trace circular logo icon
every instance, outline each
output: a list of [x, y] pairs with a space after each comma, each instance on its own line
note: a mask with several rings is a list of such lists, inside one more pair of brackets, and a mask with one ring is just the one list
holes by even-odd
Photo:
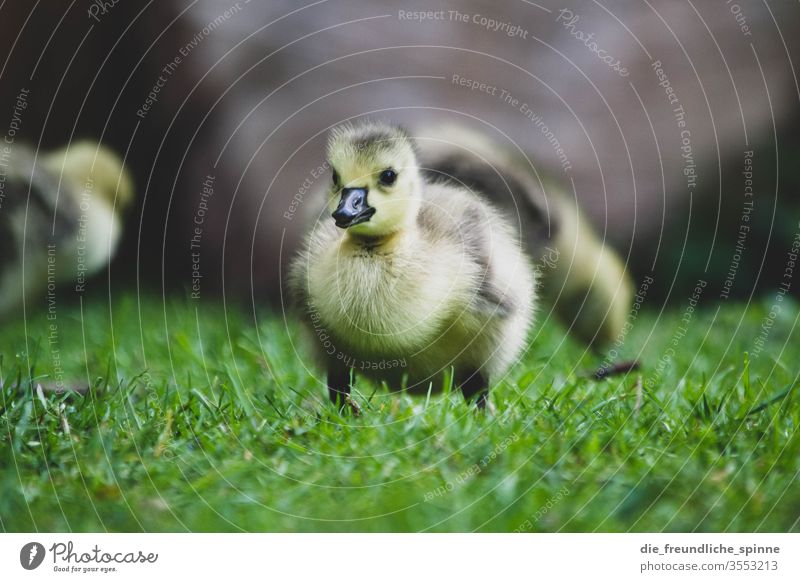
[[23, 546], [20, 552], [20, 562], [23, 568], [27, 570], [33, 570], [40, 566], [45, 557], [45, 549], [43, 545], [37, 542], [30, 542]]

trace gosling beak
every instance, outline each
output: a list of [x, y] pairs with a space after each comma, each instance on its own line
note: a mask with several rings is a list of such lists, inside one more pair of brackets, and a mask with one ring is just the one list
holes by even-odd
[[342, 188], [340, 203], [332, 215], [336, 222], [337, 227], [344, 229], [369, 220], [375, 213], [375, 209], [369, 206], [367, 202], [367, 194], [368, 190], [365, 188]]

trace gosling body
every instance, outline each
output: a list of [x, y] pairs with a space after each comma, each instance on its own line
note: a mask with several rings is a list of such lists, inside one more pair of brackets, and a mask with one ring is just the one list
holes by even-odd
[[27, 299], [28, 310], [42, 309], [46, 305], [43, 291], [49, 286], [71, 283], [81, 286], [87, 278], [107, 265], [113, 256], [119, 241], [122, 227], [121, 214], [134, 198], [132, 182], [120, 159], [108, 149], [92, 142], [77, 142], [62, 150], [37, 156], [33, 150], [16, 144], [11, 151], [0, 207], [0, 317], [7, 316], [19, 309]]
[[[469, 190], [438, 180], [424, 180], [417, 166], [412, 142], [400, 129], [373, 124], [346, 129], [332, 136], [329, 149], [335, 182], [330, 191], [331, 205], [340, 209], [353, 189], [366, 190], [364, 205], [373, 211], [370, 219], [343, 228], [344, 222], [323, 219], [313, 230], [292, 269], [291, 286], [300, 308], [306, 313], [317, 353], [327, 369], [331, 398], [341, 402], [349, 393], [351, 372], [386, 381], [394, 389], [405, 387], [412, 391], [436, 390], [442, 385], [441, 376], [452, 371], [454, 383], [480, 406], [484, 405], [489, 381], [498, 381], [523, 350], [533, 316], [535, 284], [532, 266], [520, 247], [518, 234], [490, 204]], [[380, 178], [389, 168], [396, 176], [394, 183], [381, 185]]]
[[527, 251], [534, 261], [541, 276], [541, 296], [554, 310], [572, 334], [598, 350], [622, 336], [633, 299], [634, 287], [623, 260], [597, 233], [568, 193], [557, 183], [540, 174], [535, 165], [522, 150], [504, 146], [473, 130], [460, 126], [451, 125], [431, 128], [420, 128], [417, 132], [421, 164], [428, 174], [467, 186], [472, 191], [479, 192], [494, 204], [510, 222], [519, 224]]

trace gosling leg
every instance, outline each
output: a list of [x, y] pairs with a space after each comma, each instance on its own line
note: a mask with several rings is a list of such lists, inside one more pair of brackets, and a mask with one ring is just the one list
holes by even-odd
[[483, 410], [486, 408], [488, 393], [488, 382], [481, 373], [477, 371], [473, 371], [461, 376], [458, 383], [466, 401], [474, 403], [478, 409]]
[[327, 381], [329, 397], [332, 403], [337, 406], [340, 413], [349, 405], [354, 415], [358, 416], [361, 412], [360, 408], [351, 397], [351, 369], [347, 367], [333, 364], [328, 367]]

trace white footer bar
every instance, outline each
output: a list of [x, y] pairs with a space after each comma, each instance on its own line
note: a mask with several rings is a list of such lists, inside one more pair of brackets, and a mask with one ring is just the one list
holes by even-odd
[[719, 580], [800, 580], [800, 534], [1, 534], [0, 539], [0, 580], [192, 580], [313, 580], [357, 582], [421, 582], [435, 579], [464, 581], [555, 580]]

